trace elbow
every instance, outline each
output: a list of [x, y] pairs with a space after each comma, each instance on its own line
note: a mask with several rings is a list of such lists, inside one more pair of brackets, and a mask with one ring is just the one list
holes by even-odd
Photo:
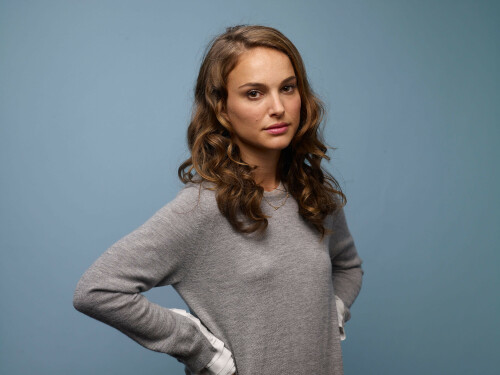
[[81, 280], [80, 280], [76, 287], [73, 297], [73, 305], [76, 310], [87, 315], [91, 316], [95, 315], [101, 303], [98, 299], [98, 293], [95, 293], [95, 288], [93, 285], [89, 285]]
[[76, 310], [94, 319], [103, 320], [108, 316], [121, 308], [123, 304], [120, 302], [121, 293], [115, 292], [108, 289], [104, 288], [102, 284], [89, 281], [89, 278], [82, 278], [77, 285], [73, 297], [73, 305]]
[[79, 282], [73, 296], [73, 305], [76, 310], [80, 312], [85, 313], [90, 310], [91, 303], [90, 300], [91, 300], [90, 295], [85, 289], [81, 287]]

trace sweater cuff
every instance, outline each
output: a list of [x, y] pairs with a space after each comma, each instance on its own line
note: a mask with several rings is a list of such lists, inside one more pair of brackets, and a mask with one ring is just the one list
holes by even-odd
[[224, 343], [210, 332], [208, 330], [201, 322], [199, 319], [184, 310], [178, 309], [168, 309], [174, 312], [186, 317], [193, 321], [215, 349], [216, 353], [205, 368], [209, 375], [233, 375], [236, 371], [234, 361], [232, 354], [228, 349], [224, 347]]
[[337, 296], [335, 296], [336, 307], [338, 320], [339, 330], [340, 336], [340, 340], [343, 341], [347, 338], [346, 337], [344, 326], [346, 319], [345, 320], [346, 309], [345, 305], [341, 299]]

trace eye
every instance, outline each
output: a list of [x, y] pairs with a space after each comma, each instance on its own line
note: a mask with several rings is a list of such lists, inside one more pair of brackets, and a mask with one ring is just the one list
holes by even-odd
[[287, 85], [282, 88], [282, 91], [286, 93], [290, 93], [294, 92], [295, 88], [296, 90], [296, 85]]
[[251, 90], [247, 92], [247, 97], [251, 99], [255, 99], [259, 98], [260, 94], [259, 91], [255, 90]]

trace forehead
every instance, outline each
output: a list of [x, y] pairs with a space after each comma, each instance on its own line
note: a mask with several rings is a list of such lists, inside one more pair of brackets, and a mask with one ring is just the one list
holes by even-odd
[[235, 67], [228, 75], [228, 86], [239, 85], [251, 82], [267, 84], [279, 83], [285, 79], [295, 75], [293, 67], [291, 62], [287, 55], [275, 49], [261, 47], [257, 47], [248, 50], [241, 54]]

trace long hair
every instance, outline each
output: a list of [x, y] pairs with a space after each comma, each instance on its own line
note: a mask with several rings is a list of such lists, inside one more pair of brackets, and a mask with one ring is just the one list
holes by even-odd
[[321, 160], [330, 158], [326, 155], [327, 149], [322, 140], [319, 127], [324, 115], [324, 108], [321, 102], [314, 94], [308, 82], [303, 61], [296, 47], [280, 31], [269, 27], [253, 25], [228, 27], [226, 32], [216, 37], [208, 46], [201, 65], [195, 88], [194, 106], [187, 134], [188, 146], [192, 155], [179, 166], [178, 173], [182, 183], [210, 181], [216, 193], [216, 198], [219, 210], [236, 230], [245, 234], [266, 229], [269, 218], [262, 212], [261, 205], [264, 189], [253, 180], [252, 172], [255, 167], [242, 161], [238, 146], [232, 140], [232, 128], [222, 115], [225, 108], [227, 97], [227, 79], [229, 74], [236, 65], [241, 54], [249, 49], [257, 47], [265, 47], [277, 50], [288, 56], [295, 71], [301, 101], [300, 120], [298, 129], [289, 146], [282, 150], [278, 164], [278, 176], [299, 206], [299, 214], [324, 236], [326, 229], [324, 222], [326, 216], [345, 204], [346, 199], [337, 181], [321, 167]]

